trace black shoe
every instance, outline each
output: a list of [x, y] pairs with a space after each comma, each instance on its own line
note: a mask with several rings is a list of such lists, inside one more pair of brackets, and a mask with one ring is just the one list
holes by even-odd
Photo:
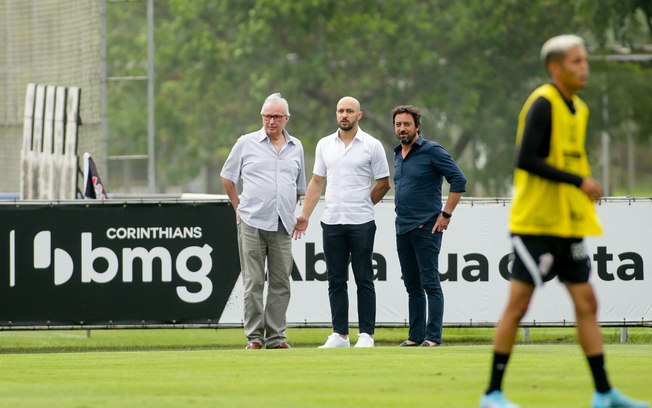
[[421, 344], [417, 342], [409, 343], [407, 339], [406, 341], [404, 341], [398, 346], [403, 347], [413, 347], [418, 346]]

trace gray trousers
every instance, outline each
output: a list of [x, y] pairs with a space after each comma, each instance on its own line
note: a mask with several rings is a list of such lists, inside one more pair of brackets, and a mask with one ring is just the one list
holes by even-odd
[[[249, 342], [256, 342], [269, 347], [274, 347], [286, 340], [286, 314], [290, 299], [290, 276], [293, 264], [291, 245], [291, 237], [280, 222], [278, 231], [272, 232], [258, 229], [241, 222], [238, 226], [238, 239], [241, 268], [244, 286], [244, 331]], [[266, 278], [268, 282], [267, 297], [263, 305], [264, 289]]]

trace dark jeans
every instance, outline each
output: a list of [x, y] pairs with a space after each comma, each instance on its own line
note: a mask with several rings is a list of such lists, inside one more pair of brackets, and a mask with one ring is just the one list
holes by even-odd
[[323, 244], [329, 288], [329, 298], [334, 332], [341, 334], [348, 334], [349, 330], [348, 317], [349, 307], [347, 283], [348, 277], [348, 265], [350, 260], [357, 288], [357, 296], [359, 329], [360, 333], [374, 334], [376, 311], [376, 297], [373, 279], [372, 256], [376, 226], [373, 220], [367, 223], [356, 225], [350, 224], [330, 225], [321, 223], [323, 235]]
[[409, 319], [410, 329], [408, 338], [413, 341], [420, 342], [427, 340], [442, 343], [442, 329], [444, 305], [444, 298], [439, 279], [438, 260], [441, 245], [442, 233], [431, 234], [434, 221], [406, 233], [396, 235], [397, 248], [402, 274], [402, 278], [408, 294]]

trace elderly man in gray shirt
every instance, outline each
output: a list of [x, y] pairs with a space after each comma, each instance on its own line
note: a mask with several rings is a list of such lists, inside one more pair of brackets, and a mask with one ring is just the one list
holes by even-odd
[[[261, 349], [265, 344], [267, 348], [285, 349], [290, 347], [286, 340], [286, 314], [290, 298], [290, 276], [293, 264], [291, 245], [291, 235], [296, 223], [294, 211], [298, 198], [306, 193], [304, 154], [301, 142], [284, 130], [290, 116], [288, 103], [280, 94], [276, 93], [269, 96], [263, 104], [261, 111], [263, 127], [258, 131], [241, 136], [236, 142], [221, 171], [222, 184], [236, 213], [240, 262], [244, 286], [244, 329], [248, 340], [247, 349]], [[268, 294], [264, 305], [263, 295], [267, 265]], [[235, 187], [242, 183], [242, 191], [239, 197]]]

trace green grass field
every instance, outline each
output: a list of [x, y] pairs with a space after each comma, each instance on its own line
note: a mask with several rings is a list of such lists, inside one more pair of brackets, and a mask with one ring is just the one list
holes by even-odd
[[[330, 332], [325, 329], [289, 329], [288, 336], [294, 350], [245, 350], [242, 329], [222, 329], [130, 330], [94, 330], [88, 338], [85, 331], [0, 331], [0, 407], [363, 407], [475, 407], [480, 394], [486, 385], [491, 352], [490, 339], [493, 329], [446, 329], [444, 346], [436, 349], [395, 347], [406, 335], [406, 329], [379, 329], [375, 335], [378, 347], [371, 349], [316, 350]], [[529, 343], [517, 345], [505, 381], [505, 390], [509, 397], [524, 407], [588, 407], [592, 385], [587, 366], [571, 329], [537, 329], [531, 330]], [[607, 365], [613, 385], [636, 398], [652, 400], [652, 329], [630, 329], [630, 344], [618, 344], [619, 330], [605, 328]]]

